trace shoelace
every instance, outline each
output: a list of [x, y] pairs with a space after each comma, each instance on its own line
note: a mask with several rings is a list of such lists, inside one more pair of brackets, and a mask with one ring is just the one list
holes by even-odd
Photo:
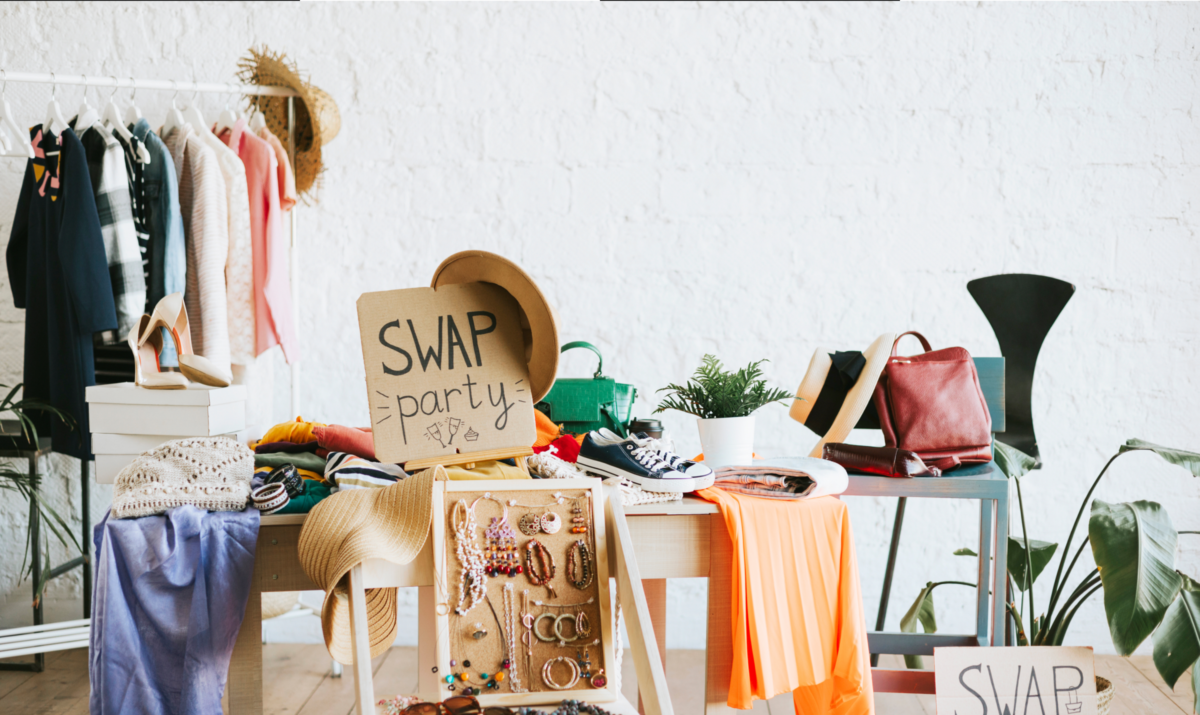
[[641, 448], [649, 451], [654, 454], [671, 469], [677, 469], [682, 462], [689, 461], [674, 452], [671, 444], [661, 439], [650, 438], [643, 440], [638, 440], [634, 438], [635, 443], [639, 444]]
[[658, 453], [643, 446], [637, 448], [629, 453], [643, 466], [653, 470], [671, 470], [671, 465], [660, 457]]

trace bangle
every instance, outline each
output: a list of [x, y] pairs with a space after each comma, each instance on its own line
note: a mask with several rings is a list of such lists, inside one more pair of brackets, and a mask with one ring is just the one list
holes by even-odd
[[289, 463], [280, 466], [271, 471], [265, 479], [263, 484], [282, 483], [290, 499], [302, 495], [305, 490], [302, 479], [299, 474], [295, 466]]
[[283, 508], [291, 499], [282, 483], [273, 483], [258, 487], [252, 493], [252, 500], [255, 507], [265, 515], [273, 513]]

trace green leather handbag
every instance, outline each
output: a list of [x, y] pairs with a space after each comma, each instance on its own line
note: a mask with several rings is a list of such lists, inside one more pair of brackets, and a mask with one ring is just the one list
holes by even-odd
[[560, 352], [564, 353], [570, 349], [585, 348], [595, 353], [598, 359], [598, 366], [593, 378], [565, 378], [556, 380], [550, 391], [536, 407], [547, 415], [554, 422], [563, 425], [564, 432], [578, 434], [606, 427], [623, 437], [627, 436], [627, 426], [632, 417], [633, 404], [637, 395], [637, 389], [631, 384], [620, 383], [602, 374], [602, 355], [594, 345], [584, 341], [575, 341], [563, 345]]

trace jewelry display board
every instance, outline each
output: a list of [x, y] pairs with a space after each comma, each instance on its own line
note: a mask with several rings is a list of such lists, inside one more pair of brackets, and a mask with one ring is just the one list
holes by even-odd
[[616, 701], [618, 694], [610, 674], [615, 666], [603, 487], [598, 479], [439, 482], [435, 484], [432, 532], [436, 598], [436, 659], [440, 698], [473, 693], [483, 704], [517, 706], [556, 703], [564, 699], [601, 703]]

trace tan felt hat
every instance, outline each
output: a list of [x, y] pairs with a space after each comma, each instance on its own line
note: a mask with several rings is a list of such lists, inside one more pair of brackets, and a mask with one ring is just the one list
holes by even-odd
[[[321, 615], [324, 638], [331, 657], [345, 665], [353, 661], [349, 610], [348, 573], [352, 567], [368, 559], [382, 559], [398, 564], [410, 563], [424, 546], [431, 524], [433, 482], [446, 479], [445, 468], [435, 466], [387, 487], [378, 489], [357, 489], [340, 492], [321, 501], [306, 518], [298, 542], [298, 558], [305, 573], [326, 592]], [[366, 590], [367, 626], [371, 656], [375, 657], [389, 648], [396, 637], [396, 588], [377, 588]]]
[[443, 285], [473, 282], [493, 283], [509, 292], [517, 301], [522, 311], [522, 327], [534, 401], [539, 401], [549, 392], [555, 381], [560, 351], [558, 341], [557, 314], [532, 278], [515, 263], [499, 255], [479, 250], [470, 250], [454, 254], [442, 262], [435, 272], [431, 285], [435, 289]]
[[[294, 62], [282, 53], [275, 53], [265, 47], [250, 49], [249, 56], [239, 60], [239, 78], [246, 84], [287, 87], [297, 91], [300, 101], [295, 103], [296, 132], [293, 165], [297, 193], [308, 194], [318, 185], [323, 166], [322, 159], [322, 146], [329, 143], [340, 132], [340, 114], [336, 104], [330, 95], [303, 79]], [[255, 96], [248, 97], [252, 106], [263, 112], [268, 128], [286, 147], [288, 134], [287, 97]]]
[[792, 418], [804, 424], [822, 437], [809, 455], [820, 459], [824, 444], [842, 442], [859, 423], [871, 402], [873, 393], [889, 357], [896, 335], [891, 333], [882, 334], [863, 352], [832, 352], [825, 348], [818, 348], [812, 358], [789, 413]]

